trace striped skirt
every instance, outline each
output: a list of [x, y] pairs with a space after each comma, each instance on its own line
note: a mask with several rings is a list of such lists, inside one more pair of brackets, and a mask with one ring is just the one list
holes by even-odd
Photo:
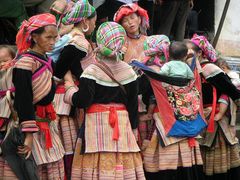
[[9, 166], [7, 162], [1, 157], [0, 158], [0, 179], [3, 180], [16, 180], [18, 179], [15, 174]]
[[40, 165], [38, 167], [38, 171], [39, 179], [42, 180], [64, 180], [65, 175], [64, 168], [64, 163], [62, 158], [61, 160], [60, 160], [56, 162]]
[[65, 151], [65, 155], [68, 155], [73, 154], [75, 145], [77, 138], [77, 126], [74, 119], [72, 117], [64, 115], [57, 115], [57, 120], [59, 128], [59, 134]]
[[[75, 149], [72, 167], [72, 179], [97, 180], [97, 179], [108, 180], [145, 180], [141, 156], [139, 152], [140, 150], [136, 142], [136, 139], [132, 131], [128, 113], [125, 108], [125, 106], [120, 104], [101, 105], [92, 105], [87, 111], [83, 126], [80, 130], [79, 135]], [[114, 129], [109, 123], [109, 118], [114, 117], [115, 123]], [[119, 136], [117, 140], [113, 140], [114, 131], [118, 129]], [[113, 112], [109, 110], [113, 110], [117, 116], [110, 116]], [[81, 142], [84, 137], [84, 143]]]
[[145, 178], [144, 174], [142, 161], [140, 153], [138, 152], [122, 153], [106, 152], [90, 153], [80, 154], [82, 145], [81, 139], [79, 137], [76, 147], [72, 167], [72, 174], [71, 179], [74, 180], [100, 180], [98, 179], [105, 180], [144, 180]]
[[183, 140], [165, 147], [160, 146], [160, 140], [157, 134], [157, 131], [155, 130], [151, 139], [147, 147], [143, 152], [144, 160], [144, 169], [148, 172], [156, 172], [166, 170], [176, 170], [180, 167], [191, 167], [195, 165], [202, 165], [203, 163], [198, 142], [196, 140], [195, 147], [189, 147], [188, 140]]
[[62, 141], [63, 147], [64, 145], [65, 155], [68, 155], [73, 154], [74, 148], [77, 138], [77, 129], [79, 129], [83, 120], [84, 113], [83, 109], [79, 109], [75, 112], [74, 117], [70, 117], [69, 114], [70, 114], [71, 106], [70, 104], [66, 104], [63, 99], [64, 97], [64, 93], [56, 93], [54, 97], [54, 101], [53, 102], [55, 110], [57, 115], [57, 119], [60, 137]]
[[[211, 147], [201, 146], [201, 150], [204, 163], [204, 171], [206, 175], [210, 176], [215, 174], [226, 173], [230, 170], [234, 168], [240, 167], [240, 158], [239, 151], [240, 153], [239, 144], [231, 145], [227, 144], [226, 140], [224, 138], [222, 131], [218, 131], [216, 137], [215, 143], [213, 147]], [[232, 179], [240, 179], [240, 174], [239, 172], [237, 177], [232, 177]]]

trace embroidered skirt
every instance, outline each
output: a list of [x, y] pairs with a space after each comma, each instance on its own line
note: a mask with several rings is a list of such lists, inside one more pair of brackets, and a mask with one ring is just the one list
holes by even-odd
[[143, 169], [143, 165], [140, 153], [138, 152], [120, 153], [122, 152], [103, 152], [89, 153], [81, 154], [82, 140], [78, 139], [75, 151], [74, 156], [72, 167], [72, 174], [71, 179], [74, 180], [96, 180], [100, 179], [105, 180], [144, 180], [145, 178]]
[[144, 160], [144, 169], [148, 172], [156, 172], [164, 170], [176, 170], [180, 167], [191, 167], [195, 165], [202, 165], [203, 163], [200, 151], [199, 145], [197, 141], [195, 143], [195, 147], [189, 147], [188, 140], [183, 140], [179, 142], [172, 144], [168, 146], [162, 147], [160, 143], [160, 140], [157, 134], [157, 133], [156, 129], [147, 147], [143, 152]]
[[[201, 146], [201, 150], [204, 163], [204, 171], [206, 175], [211, 175], [223, 173], [227, 173], [230, 170], [234, 168], [240, 167], [240, 158], [239, 151], [240, 153], [239, 144], [231, 145], [227, 143], [223, 135], [222, 131], [218, 131], [216, 135], [215, 142], [214, 146], [212, 147]], [[232, 179], [240, 179], [240, 172], [238, 177], [232, 177]]]

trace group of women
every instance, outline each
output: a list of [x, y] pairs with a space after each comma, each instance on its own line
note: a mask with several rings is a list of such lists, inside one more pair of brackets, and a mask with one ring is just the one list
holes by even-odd
[[[240, 169], [239, 144], [235, 134], [235, 124], [238, 117], [236, 112], [240, 104], [240, 92], [225, 73], [213, 63], [217, 60], [215, 51], [205, 37], [196, 35], [190, 40], [183, 42], [171, 43], [165, 35], [147, 36], [146, 31], [149, 26], [149, 19], [146, 11], [136, 4], [128, 4], [121, 6], [114, 16], [114, 22], [106, 22], [100, 25], [96, 33], [96, 44], [89, 39], [94, 30], [97, 15], [94, 7], [89, 4], [87, 0], [79, 0], [59, 18], [62, 26], [71, 26], [70, 31], [59, 38], [58, 33], [59, 27], [54, 15], [47, 13], [34, 16], [22, 23], [16, 38], [18, 54], [14, 61], [11, 49], [6, 46], [0, 47], [0, 71], [4, 78], [0, 78], [0, 121], [2, 145], [2, 156], [0, 160], [0, 174], [3, 179], [53, 179], [139, 179], [187, 180], [210, 179], [240, 179]], [[15, 135], [11, 131], [15, 127], [19, 128], [23, 138], [15, 148], [14, 152], [6, 151], [8, 137]], [[166, 76], [158, 75], [162, 67], [172, 60], [176, 63], [181, 60], [182, 65], [172, 75]], [[14, 157], [18, 157], [28, 165], [26, 161], [30, 161], [33, 168], [28, 172], [25, 167], [22, 171], [11, 162]], [[186, 66], [190, 71], [191, 78], [183, 76], [178, 77]], [[131, 66], [133, 61], [143, 65], [143, 69]], [[18, 123], [9, 123], [16, 120]]]

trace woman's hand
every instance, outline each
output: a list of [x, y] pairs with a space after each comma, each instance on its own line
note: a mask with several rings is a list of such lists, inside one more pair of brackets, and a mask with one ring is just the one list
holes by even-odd
[[65, 83], [67, 81], [73, 84], [74, 84], [74, 83], [71, 72], [69, 71], [65, 74], [64, 79]]
[[69, 81], [65, 81], [64, 84], [66, 91], [70, 88], [70, 87], [75, 86], [74, 82]]
[[25, 159], [28, 159], [30, 157], [32, 149], [33, 143], [33, 134], [31, 133], [26, 133], [25, 142], [24, 140], [24, 145], [22, 146], [18, 146], [18, 154], [23, 155], [25, 155]]

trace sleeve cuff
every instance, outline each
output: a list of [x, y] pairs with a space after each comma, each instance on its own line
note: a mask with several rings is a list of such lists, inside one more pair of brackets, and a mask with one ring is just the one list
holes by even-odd
[[64, 97], [64, 102], [69, 104], [73, 105], [72, 101], [72, 97], [74, 93], [78, 91], [78, 87], [74, 86], [70, 86], [66, 91]]
[[20, 124], [21, 130], [23, 132], [38, 132], [39, 130], [39, 129], [37, 125], [35, 120], [28, 120], [30, 121], [25, 121]]

